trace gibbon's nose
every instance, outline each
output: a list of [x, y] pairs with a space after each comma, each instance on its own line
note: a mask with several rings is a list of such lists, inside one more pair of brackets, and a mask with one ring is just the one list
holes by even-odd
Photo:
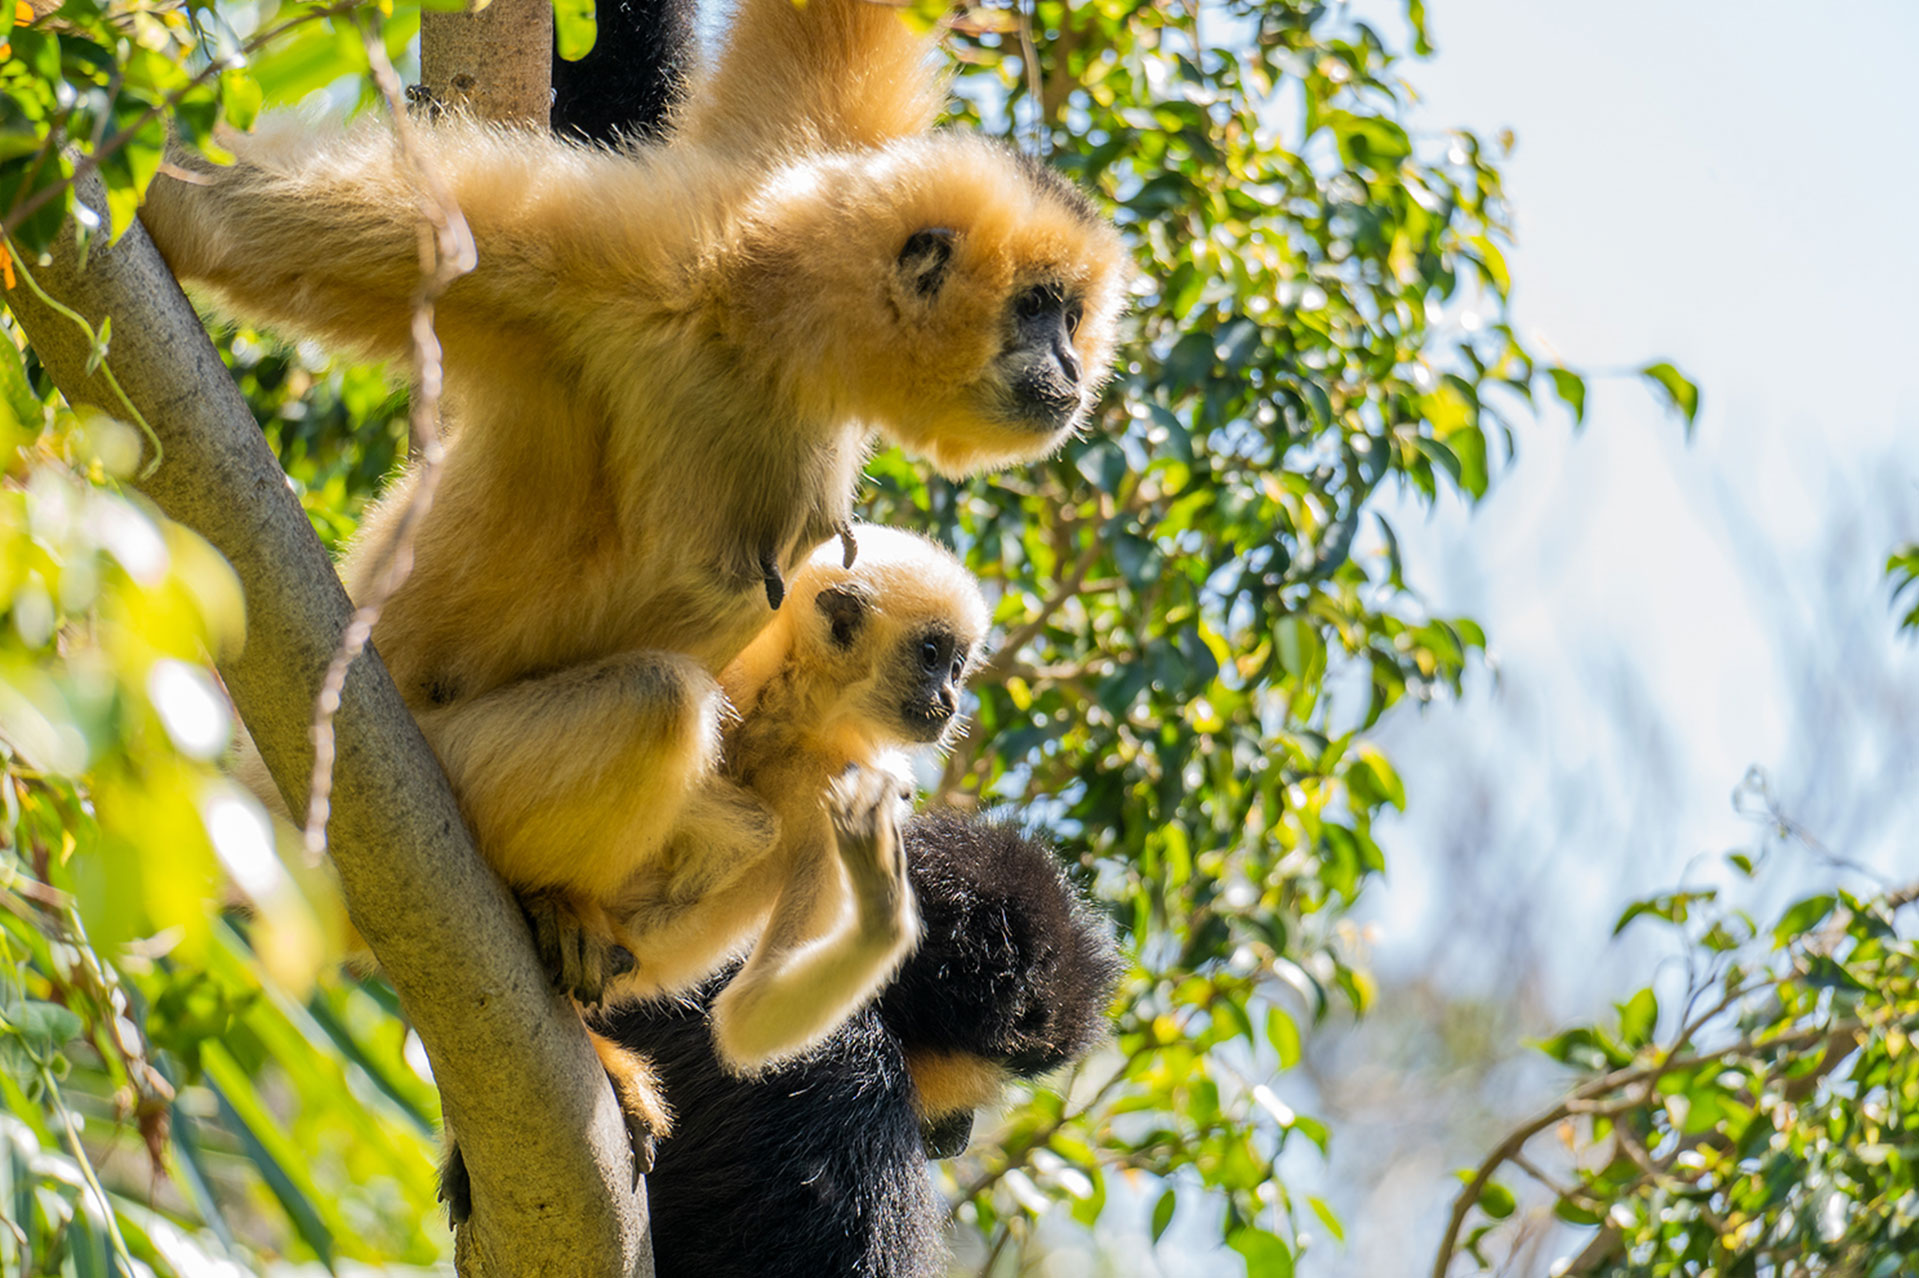
[[1082, 372], [1082, 366], [1062, 326], [1061, 330], [1053, 336], [1053, 353], [1062, 375], [1069, 385], [1078, 386]]

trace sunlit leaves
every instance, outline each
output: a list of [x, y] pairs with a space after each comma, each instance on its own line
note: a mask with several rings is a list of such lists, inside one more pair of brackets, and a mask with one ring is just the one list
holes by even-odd
[[[1911, 1039], [1919, 1029], [1919, 944], [1911, 939], [1912, 888], [1856, 895], [1840, 887], [1792, 901], [1764, 924], [1705, 891], [1671, 892], [1637, 903], [1621, 921], [1658, 916], [1680, 930], [1686, 978], [1665, 1001], [1649, 986], [1617, 1005], [1617, 1024], [1572, 1027], [1540, 1046], [1549, 1056], [1581, 1072], [1565, 1104], [1506, 1142], [1485, 1169], [1522, 1172], [1547, 1194], [1559, 1219], [1586, 1228], [1568, 1273], [1698, 1277], [1734, 1273], [1906, 1273], [1919, 1259], [1919, 1190], [1910, 1151], [1919, 1148], [1919, 1069]], [[1451, 1242], [1489, 1271], [1499, 1267], [1496, 1225], [1515, 1211], [1511, 1196], [1494, 1203], [1480, 1196], [1478, 1224]], [[1769, 859], [1739, 852], [1735, 869], [1758, 885]], [[1775, 817], [1771, 832], [1789, 846], [1812, 846]]]
[[1889, 558], [1886, 571], [1894, 580], [1893, 598], [1896, 605], [1909, 606], [1900, 623], [1903, 630], [1919, 629], [1919, 597], [1911, 596], [1915, 583], [1919, 583], [1919, 544], [1902, 547]]
[[1656, 362], [1639, 369], [1640, 376], [1659, 391], [1669, 406], [1683, 417], [1689, 435], [1695, 425], [1699, 408], [1699, 389], [1669, 362]]

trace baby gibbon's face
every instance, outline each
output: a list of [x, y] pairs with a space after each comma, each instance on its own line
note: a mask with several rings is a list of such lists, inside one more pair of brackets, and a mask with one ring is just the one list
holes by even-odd
[[836, 700], [838, 715], [861, 724], [865, 735], [877, 746], [908, 746], [939, 743], [958, 722], [961, 692], [981, 641], [961, 609], [889, 615], [887, 597], [854, 580], [824, 589], [814, 600], [820, 616], [816, 641], [829, 652], [828, 663], [849, 675]]
[[953, 555], [929, 539], [892, 529], [862, 524], [856, 528], [857, 554], [853, 566], [845, 566], [838, 541], [820, 547], [794, 576], [795, 602], [806, 600], [811, 607], [793, 619], [796, 626], [790, 660], [825, 692], [821, 728], [829, 735], [848, 733], [875, 748], [904, 747], [941, 742], [958, 724], [963, 682], [980, 657], [990, 616], [977, 583]]

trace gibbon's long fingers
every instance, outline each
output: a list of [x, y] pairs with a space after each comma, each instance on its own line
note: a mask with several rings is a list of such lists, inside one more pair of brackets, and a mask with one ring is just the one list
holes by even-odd
[[927, 64], [931, 41], [915, 32], [894, 6], [863, 0], [811, 0], [803, 6], [788, 0], [748, 0], [739, 7], [716, 70], [695, 87], [679, 136], [733, 151], [774, 157], [799, 145], [811, 149], [871, 146], [925, 131], [941, 107], [939, 81]]
[[904, 929], [864, 926], [866, 911], [857, 908], [853, 926], [842, 925], [826, 939], [808, 939], [808, 929], [838, 877], [830, 854], [825, 847], [810, 845], [799, 852], [767, 929], [746, 965], [716, 1000], [712, 1017], [715, 1049], [728, 1070], [746, 1075], [802, 1051], [824, 1038], [876, 993], [917, 939], [916, 922], [908, 908]]
[[857, 562], [859, 547], [851, 522], [847, 520], [840, 520], [836, 526], [835, 532], [841, 543], [842, 549], [842, 568], [851, 570]]
[[910, 929], [913, 902], [899, 827], [900, 816], [910, 798], [895, 777], [880, 769], [855, 765], [832, 785], [827, 799], [836, 837], [837, 847], [853, 888], [859, 925], [873, 930], [897, 932]]
[[420, 726], [445, 768], [477, 842], [501, 876], [522, 891], [559, 887], [578, 900], [611, 901], [632, 874], [659, 855], [693, 793], [710, 777], [718, 756], [719, 723], [724, 701], [716, 683], [693, 659], [674, 653], [636, 651], [521, 681], [479, 697], [419, 714]]

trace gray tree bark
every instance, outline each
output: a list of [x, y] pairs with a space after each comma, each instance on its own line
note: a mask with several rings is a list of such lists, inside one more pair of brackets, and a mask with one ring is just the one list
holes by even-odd
[[[572, 1006], [546, 980], [515, 902], [476, 854], [440, 768], [373, 650], [351, 670], [335, 722], [337, 752], [328, 838], [351, 916], [392, 982], [430, 1057], [449, 1124], [457, 1128], [474, 1189], [475, 1217], [459, 1243], [461, 1271], [499, 1278], [581, 1275], [652, 1278], [645, 1206], [618, 1106]], [[96, 326], [112, 317], [111, 371], [165, 448], [164, 462], [140, 486], [168, 516], [199, 532], [229, 559], [245, 587], [248, 621], [245, 649], [219, 663], [230, 694], [292, 811], [304, 811], [313, 752], [309, 734], [315, 694], [351, 611], [348, 599], [255, 421], [157, 250], [137, 223], [113, 247], [95, 242], [83, 265], [69, 231], [48, 262], [32, 267], [42, 288]], [[30, 342], [68, 401], [126, 415], [102, 372], [87, 372], [88, 343], [72, 321], [19, 287], [5, 295]], [[77, 191], [82, 202], [104, 211], [103, 189], [91, 179]], [[546, 0], [501, 0], [547, 19]]]

